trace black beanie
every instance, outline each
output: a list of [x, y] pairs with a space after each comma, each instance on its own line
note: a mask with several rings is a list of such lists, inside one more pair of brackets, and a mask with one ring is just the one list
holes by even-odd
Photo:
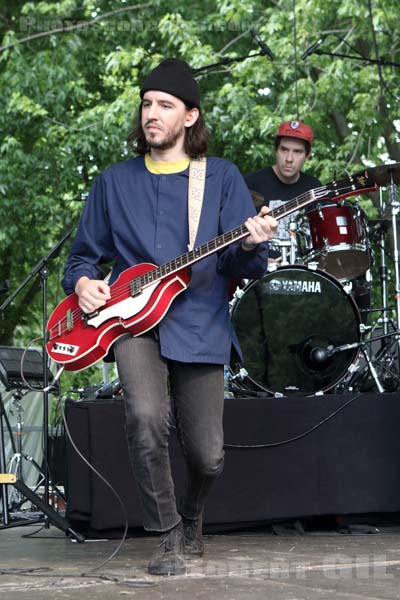
[[199, 87], [191, 72], [189, 65], [185, 61], [174, 58], [168, 58], [160, 63], [147, 77], [144, 82], [140, 91], [140, 96], [142, 99], [145, 92], [152, 90], [166, 92], [180, 99], [190, 107], [195, 107], [200, 108], [200, 92]]

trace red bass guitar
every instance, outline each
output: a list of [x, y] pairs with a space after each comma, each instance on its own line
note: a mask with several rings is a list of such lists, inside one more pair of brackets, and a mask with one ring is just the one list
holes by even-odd
[[[77, 295], [73, 294], [67, 297], [58, 305], [49, 318], [46, 328], [46, 349], [51, 359], [64, 366], [67, 371], [77, 371], [87, 368], [106, 356], [113, 342], [128, 331], [136, 337], [156, 326], [166, 314], [174, 298], [188, 287], [190, 280], [190, 266], [205, 257], [214, 253], [247, 236], [249, 232], [243, 224], [184, 254], [160, 266], [144, 263], [127, 268], [110, 287], [111, 298], [94, 313], [86, 314], [79, 308]], [[364, 192], [376, 190], [377, 186], [365, 173], [310, 190], [270, 212], [271, 216], [278, 220], [314, 202], [329, 200], [335, 201]]]

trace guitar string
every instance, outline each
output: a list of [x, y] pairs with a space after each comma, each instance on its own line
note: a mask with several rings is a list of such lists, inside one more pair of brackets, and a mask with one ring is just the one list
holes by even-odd
[[[173, 273], [187, 265], [193, 263], [196, 258], [203, 258], [206, 252], [214, 252], [222, 244], [226, 245], [239, 238], [239, 236], [243, 237], [247, 231], [244, 225], [238, 227], [225, 233], [195, 249], [147, 272], [137, 277], [130, 281], [117, 286], [112, 291], [112, 295], [110, 299], [101, 309], [108, 308], [111, 303], [118, 302], [120, 298], [125, 298], [135, 280], [140, 282], [140, 289], [161, 277], [165, 277], [169, 272]], [[301, 202], [309, 197], [310, 201], [317, 200], [327, 197], [329, 186], [323, 186], [306, 192], [272, 211], [269, 214], [278, 220], [283, 217], [298, 209]], [[82, 310], [78, 307], [68, 316], [64, 316], [50, 328], [50, 334], [54, 331], [63, 333], [68, 330], [68, 323], [72, 318], [72, 325], [76, 320], [81, 318]], [[351, 189], [346, 195], [352, 195], [356, 194], [358, 190]], [[335, 199], [340, 199], [344, 194], [337, 195]], [[171, 270], [168, 266], [175, 263], [175, 265]], [[153, 276], [157, 271], [157, 277]], [[336, 185], [340, 186], [341, 182]]]

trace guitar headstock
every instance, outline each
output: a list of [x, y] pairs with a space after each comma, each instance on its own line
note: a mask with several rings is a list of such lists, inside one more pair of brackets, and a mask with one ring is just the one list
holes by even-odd
[[369, 177], [367, 171], [364, 171], [340, 181], [334, 181], [327, 185], [318, 188], [314, 188], [270, 211], [269, 215], [278, 220], [310, 204], [323, 200], [329, 200], [336, 202], [344, 198], [362, 193], [363, 192], [375, 191], [379, 188], [374, 181]]
[[323, 188], [318, 189], [318, 199], [328, 199], [335, 202], [344, 198], [368, 192], [376, 191], [378, 188], [377, 184], [368, 175], [368, 171], [366, 170], [348, 177], [340, 181], [334, 181]]

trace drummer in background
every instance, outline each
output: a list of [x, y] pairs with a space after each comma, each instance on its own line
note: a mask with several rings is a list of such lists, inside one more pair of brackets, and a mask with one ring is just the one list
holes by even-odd
[[[311, 154], [311, 147], [313, 140], [313, 132], [310, 126], [298, 120], [281, 122], [275, 138], [275, 152], [276, 156], [275, 163], [272, 167], [266, 167], [245, 176], [245, 180], [250, 190], [259, 194], [264, 198], [264, 204], [273, 210], [283, 203], [296, 197], [311, 189], [322, 186], [321, 182], [313, 176], [302, 172], [303, 167]], [[289, 230], [290, 220], [294, 218], [289, 216], [280, 220], [276, 237], [280, 240], [289, 240]], [[270, 258], [277, 260], [281, 253], [272, 247], [269, 254]]]
[[[295, 198], [312, 189], [323, 185], [316, 177], [302, 172], [302, 168], [311, 155], [311, 147], [313, 140], [313, 132], [310, 126], [298, 120], [281, 122], [275, 138], [275, 146], [276, 160], [274, 165], [249, 174], [244, 178], [251, 192], [256, 192], [257, 200], [255, 204], [259, 203], [259, 196], [263, 197], [263, 203], [273, 210], [285, 202]], [[364, 324], [368, 324], [368, 312], [371, 306], [371, 285], [368, 274], [356, 278], [349, 282], [351, 293], [360, 311], [361, 317]], [[282, 258], [284, 250], [284, 245], [290, 238], [290, 223], [292, 219], [297, 224], [296, 213], [279, 220], [276, 236], [270, 243], [268, 263], [283, 263]], [[306, 207], [306, 211], [315, 208], [315, 202]], [[302, 262], [300, 259], [288, 262]], [[295, 258], [299, 258], [299, 254]]]

